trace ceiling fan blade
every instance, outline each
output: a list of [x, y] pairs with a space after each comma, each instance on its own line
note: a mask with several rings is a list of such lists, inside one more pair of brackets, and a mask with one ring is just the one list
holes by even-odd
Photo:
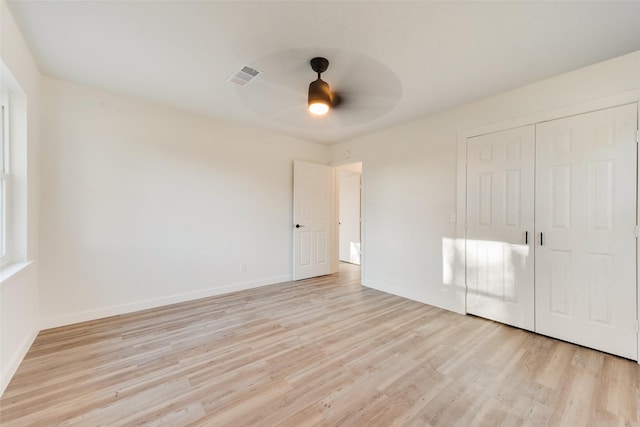
[[379, 107], [392, 107], [396, 105], [397, 101], [395, 98], [383, 95], [369, 95], [337, 92], [340, 101], [335, 107], [339, 109], [354, 108]]
[[301, 105], [299, 104], [292, 107], [280, 110], [263, 116], [266, 118], [276, 120], [286, 117], [290, 116], [292, 114], [308, 114], [306, 105]]
[[[349, 52], [338, 49], [305, 49], [289, 49], [273, 53], [251, 62], [249, 66], [261, 71], [260, 75], [249, 85], [237, 89], [237, 93], [245, 105], [267, 121], [275, 121], [287, 126], [325, 130], [354, 125], [371, 121], [391, 111], [402, 97], [402, 87], [397, 77], [391, 69], [372, 58], [353, 52]], [[322, 74], [322, 80], [328, 83], [334, 97], [329, 113], [320, 117], [313, 117], [307, 110], [309, 84], [318, 77], [310, 65], [310, 60], [319, 57], [328, 58], [328, 67]]]

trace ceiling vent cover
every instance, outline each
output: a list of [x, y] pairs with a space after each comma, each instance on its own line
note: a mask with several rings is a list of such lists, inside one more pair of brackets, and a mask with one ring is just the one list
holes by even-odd
[[260, 74], [260, 71], [257, 70], [248, 66], [243, 66], [240, 70], [231, 75], [227, 80], [232, 83], [236, 84], [240, 86], [245, 86], [248, 84]]

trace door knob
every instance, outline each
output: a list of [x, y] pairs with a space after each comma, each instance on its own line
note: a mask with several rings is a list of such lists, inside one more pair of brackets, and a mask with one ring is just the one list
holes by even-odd
[[305, 227], [302, 225], [296, 224], [296, 226], [294, 227], [298, 228]]

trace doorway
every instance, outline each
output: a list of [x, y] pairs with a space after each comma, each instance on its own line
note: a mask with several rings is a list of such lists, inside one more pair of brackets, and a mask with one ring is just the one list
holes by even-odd
[[[293, 164], [293, 262], [292, 280], [299, 280], [348, 270], [352, 273], [358, 272], [358, 276], [364, 281], [364, 242], [364, 227], [362, 162], [354, 162], [331, 166], [295, 160]], [[341, 176], [345, 179], [342, 183]]]
[[357, 162], [338, 166], [337, 168], [338, 190], [338, 259], [341, 264], [346, 263], [357, 266], [361, 266], [361, 234], [362, 212], [361, 208], [362, 168], [362, 162]]

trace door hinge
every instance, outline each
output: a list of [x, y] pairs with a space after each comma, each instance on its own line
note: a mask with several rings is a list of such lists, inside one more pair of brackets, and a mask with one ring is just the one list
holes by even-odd
[[640, 143], [640, 130], [637, 130], [636, 133], [636, 143]]
[[635, 323], [636, 323], [636, 334], [639, 334], [640, 332], [640, 321], [637, 320]]
[[636, 225], [635, 228], [635, 236], [636, 238], [640, 237], [640, 226], [638, 225]]

